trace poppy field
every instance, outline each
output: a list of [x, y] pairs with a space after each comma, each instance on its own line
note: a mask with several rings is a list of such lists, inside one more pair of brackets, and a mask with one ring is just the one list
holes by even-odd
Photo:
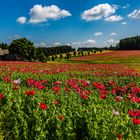
[[74, 57], [70, 60], [73, 62], [81, 62], [96, 63], [118, 63], [116, 64], [123, 63], [139, 63], [140, 61], [140, 51], [138, 50], [118, 50], [116, 51], [110, 51], [103, 53], [94, 54], [86, 56], [76, 57], [74, 59]]
[[0, 131], [1, 139], [10, 140], [56, 140], [110, 140], [138, 140], [140, 135], [140, 76], [139, 72], [123, 64], [76, 64], [29, 62], [9, 62], [11, 61], [3, 62], [1, 60], [0, 65]]

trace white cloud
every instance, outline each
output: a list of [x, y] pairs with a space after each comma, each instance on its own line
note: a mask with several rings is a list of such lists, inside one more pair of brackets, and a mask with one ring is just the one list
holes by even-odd
[[83, 44], [90, 45], [95, 45], [96, 43], [96, 41], [92, 39], [90, 39], [88, 40], [83, 42]]
[[109, 17], [107, 17], [106, 16], [105, 21], [110, 22], [114, 22], [119, 21], [123, 19], [123, 17], [118, 15], [113, 15]]
[[90, 9], [85, 11], [81, 14], [81, 18], [86, 21], [98, 20], [103, 18], [106, 17], [110, 16], [110, 15], [115, 13], [117, 8], [116, 6], [111, 5], [107, 3], [103, 4], [101, 4], [97, 5]]
[[26, 17], [19, 17], [16, 21], [21, 24], [25, 24], [26, 22]]
[[76, 42], [72, 42], [71, 44], [74, 48], [85, 47], [94, 47], [96, 43], [96, 41], [92, 39], [88, 39], [90, 40]]
[[33, 44], [36, 46], [34, 47], [47, 47], [47, 43], [43, 42], [41, 42]]
[[47, 21], [46, 19], [32, 19], [32, 17], [29, 21], [29, 23], [35, 24], [40, 23]]
[[65, 43], [65, 45], [70, 46], [71, 46], [71, 43]]
[[110, 39], [106, 41], [105, 44], [107, 46], [111, 46], [109, 45], [116, 46], [117, 43], [119, 43], [119, 41], [112, 39]]
[[46, 47], [46, 43], [45, 42], [41, 42], [40, 45], [40, 47]]
[[135, 9], [133, 12], [128, 14], [128, 17], [135, 19], [140, 19], [140, 9]]
[[76, 48], [81, 47], [82, 43], [83, 42], [78, 41], [80, 42], [72, 42], [71, 45]]
[[79, 41], [77, 42], [73, 42], [72, 41], [71, 46], [75, 48], [83, 47], [83, 42]]
[[41, 23], [47, 21], [48, 21], [48, 19], [56, 20], [66, 17], [71, 16], [71, 13], [69, 11], [65, 10], [61, 10], [58, 6], [54, 5], [49, 6], [35, 5], [34, 4], [33, 8], [30, 9], [30, 16], [29, 23], [38, 24], [36, 23]]
[[127, 24], [127, 22], [123, 22], [120, 24], [125, 25]]
[[101, 32], [97, 32], [93, 34], [95, 35], [93, 36], [99, 36], [104, 34]]
[[51, 44], [53, 45], [51, 46], [59, 46], [63, 44], [59, 42], [55, 42]]
[[114, 32], [113, 32], [109, 34], [112, 36], [114, 36], [118, 34]]

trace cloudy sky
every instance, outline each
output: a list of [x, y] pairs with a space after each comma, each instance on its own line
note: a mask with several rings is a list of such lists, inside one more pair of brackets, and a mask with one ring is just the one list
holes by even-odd
[[111, 44], [115, 45], [120, 39], [131, 36], [140, 35], [140, 0], [1, 0], [0, 9], [0, 42], [5, 42], [10, 43], [14, 39], [22, 37], [26, 37], [32, 41], [37, 45], [41, 46], [45, 46], [65, 44], [70, 44], [75, 47], [101, 47], [108, 46]]

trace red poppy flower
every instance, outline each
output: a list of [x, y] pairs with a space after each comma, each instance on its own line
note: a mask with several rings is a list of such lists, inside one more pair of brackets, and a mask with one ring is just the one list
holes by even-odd
[[44, 103], [40, 103], [40, 105], [39, 105], [42, 110], [46, 110], [48, 108], [46, 104]]
[[135, 124], [140, 124], [140, 120], [139, 120], [135, 118], [132, 119], [134, 125]]
[[111, 92], [113, 94], [115, 94], [116, 93], [116, 89], [114, 87]]
[[35, 91], [33, 90], [29, 91], [27, 91], [24, 93], [28, 96], [32, 95], [32, 97], [35, 93]]
[[136, 116], [135, 115], [135, 113], [131, 110], [129, 110], [129, 115], [132, 117]]
[[35, 93], [34, 89], [33, 91], [32, 89], [30, 92], [31, 95], [34, 95]]
[[46, 84], [49, 82], [46, 80], [41, 80], [41, 83]]
[[130, 86], [133, 87], [136, 85], [134, 83], [130, 83]]
[[88, 90], [83, 91], [86, 93], [84, 94], [90, 95], [92, 93]]
[[139, 97], [135, 97], [135, 102], [140, 103], [140, 98]]
[[108, 94], [107, 90], [100, 90], [100, 93], [103, 94]]
[[100, 84], [101, 83], [94, 82], [93, 85], [100, 90], [105, 90], [105, 86]]
[[60, 102], [57, 100], [56, 99], [53, 103], [53, 104], [58, 105]]
[[0, 94], [0, 99], [3, 99], [4, 97], [4, 95], [2, 94]]
[[27, 91], [24, 93], [28, 96], [31, 94], [29, 93], [31, 92]]
[[115, 98], [115, 101], [121, 101], [123, 98], [124, 97], [118, 96]]
[[26, 80], [28, 81], [27, 82], [29, 86], [33, 85], [34, 83], [34, 79], [30, 78]]
[[59, 115], [58, 118], [61, 122], [64, 118], [62, 115]]
[[87, 99], [89, 97], [83, 94], [80, 94], [81, 98], [83, 99]]
[[140, 88], [138, 87], [137, 86], [137, 91], [140, 92]]
[[52, 89], [53, 91], [57, 91], [57, 93], [60, 89], [60, 86], [53, 86]]
[[136, 111], [129, 110], [129, 115], [132, 117], [136, 116], [134, 117], [140, 117], [140, 110], [136, 110]]
[[65, 87], [65, 91], [67, 92], [71, 92], [70, 91], [69, 87]]
[[122, 140], [122, 134], [118, 134], [117, 137], [119, 140]]
[[13, 90], [18, 90], [19, 89], [18, 86], [15, 85], [13, 88]]
[[56, 81], [55, 80], [54, 85], [60, 85], [61, 82], [60, 81]]
[[106, 99], [107, 98], [105, 94], [100, 94], [100, 99]]
[[38, 87], [37, 88], [40, 90], [45, 88], [46, 87], [41, 84], [40, 84], [36, 86]]

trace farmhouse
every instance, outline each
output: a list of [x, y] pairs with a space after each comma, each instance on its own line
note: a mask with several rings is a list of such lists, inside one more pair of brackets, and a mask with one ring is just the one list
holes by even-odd
[[7, 60], [12, 61], [21, 61], [22, 59], [23, 58], [19, 55], [15, 53], [10, 54], [8, 49], [6, 50], [2, 50], [0, 47], [0, 60], [5, 60], [9, 61]]
[[9, 54], [9, 50], [7, 49], [8, 50], [4, 50], [0, 48], [0, 60], [4, 60], [4, 56], [8, 54]]

